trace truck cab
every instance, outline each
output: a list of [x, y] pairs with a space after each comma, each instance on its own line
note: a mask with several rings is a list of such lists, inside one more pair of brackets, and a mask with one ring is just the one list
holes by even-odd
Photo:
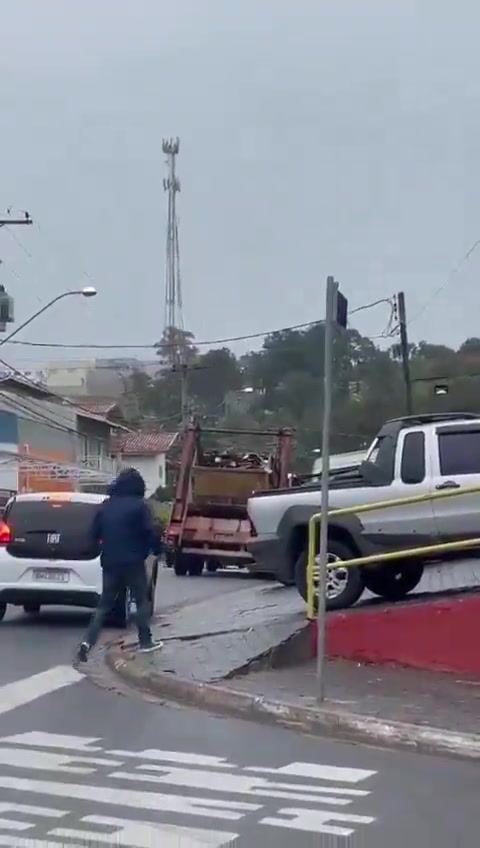
[[[448, 490], [480, 486], [480, 416], [468, 413], [419, 415], [389, 421], [380, 429], [360, 467], [332, 473], [329, 482], [329, 505], [331, 510]], [[409, 560], [360, 568], [347, 568], [341, 565], [342, 560], [479, 536], [480, 493], [459, 498], [429, 499], [413, 504], [342, 517], [333, 515], [329, 521], [329, 556], [327, 608], [338, 609], [355, 603], [365, 588], [390, 600], [400, 599], [417, 586], [430, 559]], [[302, 595], [306, 597], [306, 567], [309, 518], [321, 508], [321, 487], [318, 483], [300, 488], [268, 494], [258, 493], [248, 500], [248, 512], [254, 531], [249, 547], [255, 562], [251, 569], [271, 572], [282, 583], [296, 585]]]

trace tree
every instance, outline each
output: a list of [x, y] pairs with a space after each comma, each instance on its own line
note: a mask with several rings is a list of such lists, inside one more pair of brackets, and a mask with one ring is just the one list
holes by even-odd
[[238, 361], [235, 356], [227, 347], [213, 349], [197, 357], [196, 362], [189, 375], [189, 392], [194, 399], [195, 407], [208, 414], [219, 410], [229, 392], [238, 391], [242, 386], [242, 372]]
[[191, 364], [195, 359], [197, 355], [197, 350], [193, 345], [194, 336], [191, 332], [175, 327], [167, 327], [163, 333], [160, 341], [156, 343], [155, 347], [158, 355], [164, 365], [170, 365], [177, 366], [181, 364]]

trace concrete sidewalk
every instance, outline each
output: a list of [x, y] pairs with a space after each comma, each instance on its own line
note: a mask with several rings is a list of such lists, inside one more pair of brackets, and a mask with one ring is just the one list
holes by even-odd
[[313, 734], [334, 736], [386, 746], [402, 747], [480, 759], [480, 683], [457, 680], [451, 676], [336, 661], [327, 663], [327, 701], [319, 707], [316, 702], [315, 664], [311, 660], [311, 634], [305, 621], [303, 605], [295, 590], [273, 585], [255, 585], [218, 600], [208, 600], [165, 616], [155, 627], [155, 637], [165, 641], [164, 649], [151, 655], [138, 655], [134, 638], [112, 642], [106, 652], [107, 665], [130, 683], [161, 698], [195, 705], [214, 711], [296, 728]]

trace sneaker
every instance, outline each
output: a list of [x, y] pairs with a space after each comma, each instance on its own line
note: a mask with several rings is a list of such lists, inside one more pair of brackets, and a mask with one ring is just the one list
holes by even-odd
[[142, 644], [140, 642], [139, 651], [142, 653], [149, 653], [161, 649], [163, 646], [163, 642], [159, 640], [155, 640], [151, 639], [148, 643]]
[[79, 663], [83, 663], [87, 662], [90, 649], [90, 645], [86, 642], [82, 642], [78, 648], [76, 658]]

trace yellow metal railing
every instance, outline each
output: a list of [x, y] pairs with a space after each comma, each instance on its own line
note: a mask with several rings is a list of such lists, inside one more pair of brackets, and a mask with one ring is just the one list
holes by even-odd
[[[442, 543], [426, 546], [353, 558], [341, 562], [342, 567], [353, 567], [362, 565], [389, 562], [406, 558], [413, 558], [417, 556], [427, 556], [433, 553], [439, 554], [463, 550], [480, 546], [480, 538], [474, 538], [454, 542]], [[480, 486], [474, 487], [443, 491], [348, 507], [329, 511], [328, 518], [369, 512], [396, 507], [400, 507], [432, 500], [437, 500], [465, 496], [471, 494], [480, 494]], [[321, 521], [321, 513], [316, 513], [309, 519], [308, 536], [307, 588], [307, 618], [311, 619], [315, 618], [315, 579], [318, 569], [316, 565], [317, 529]]]

